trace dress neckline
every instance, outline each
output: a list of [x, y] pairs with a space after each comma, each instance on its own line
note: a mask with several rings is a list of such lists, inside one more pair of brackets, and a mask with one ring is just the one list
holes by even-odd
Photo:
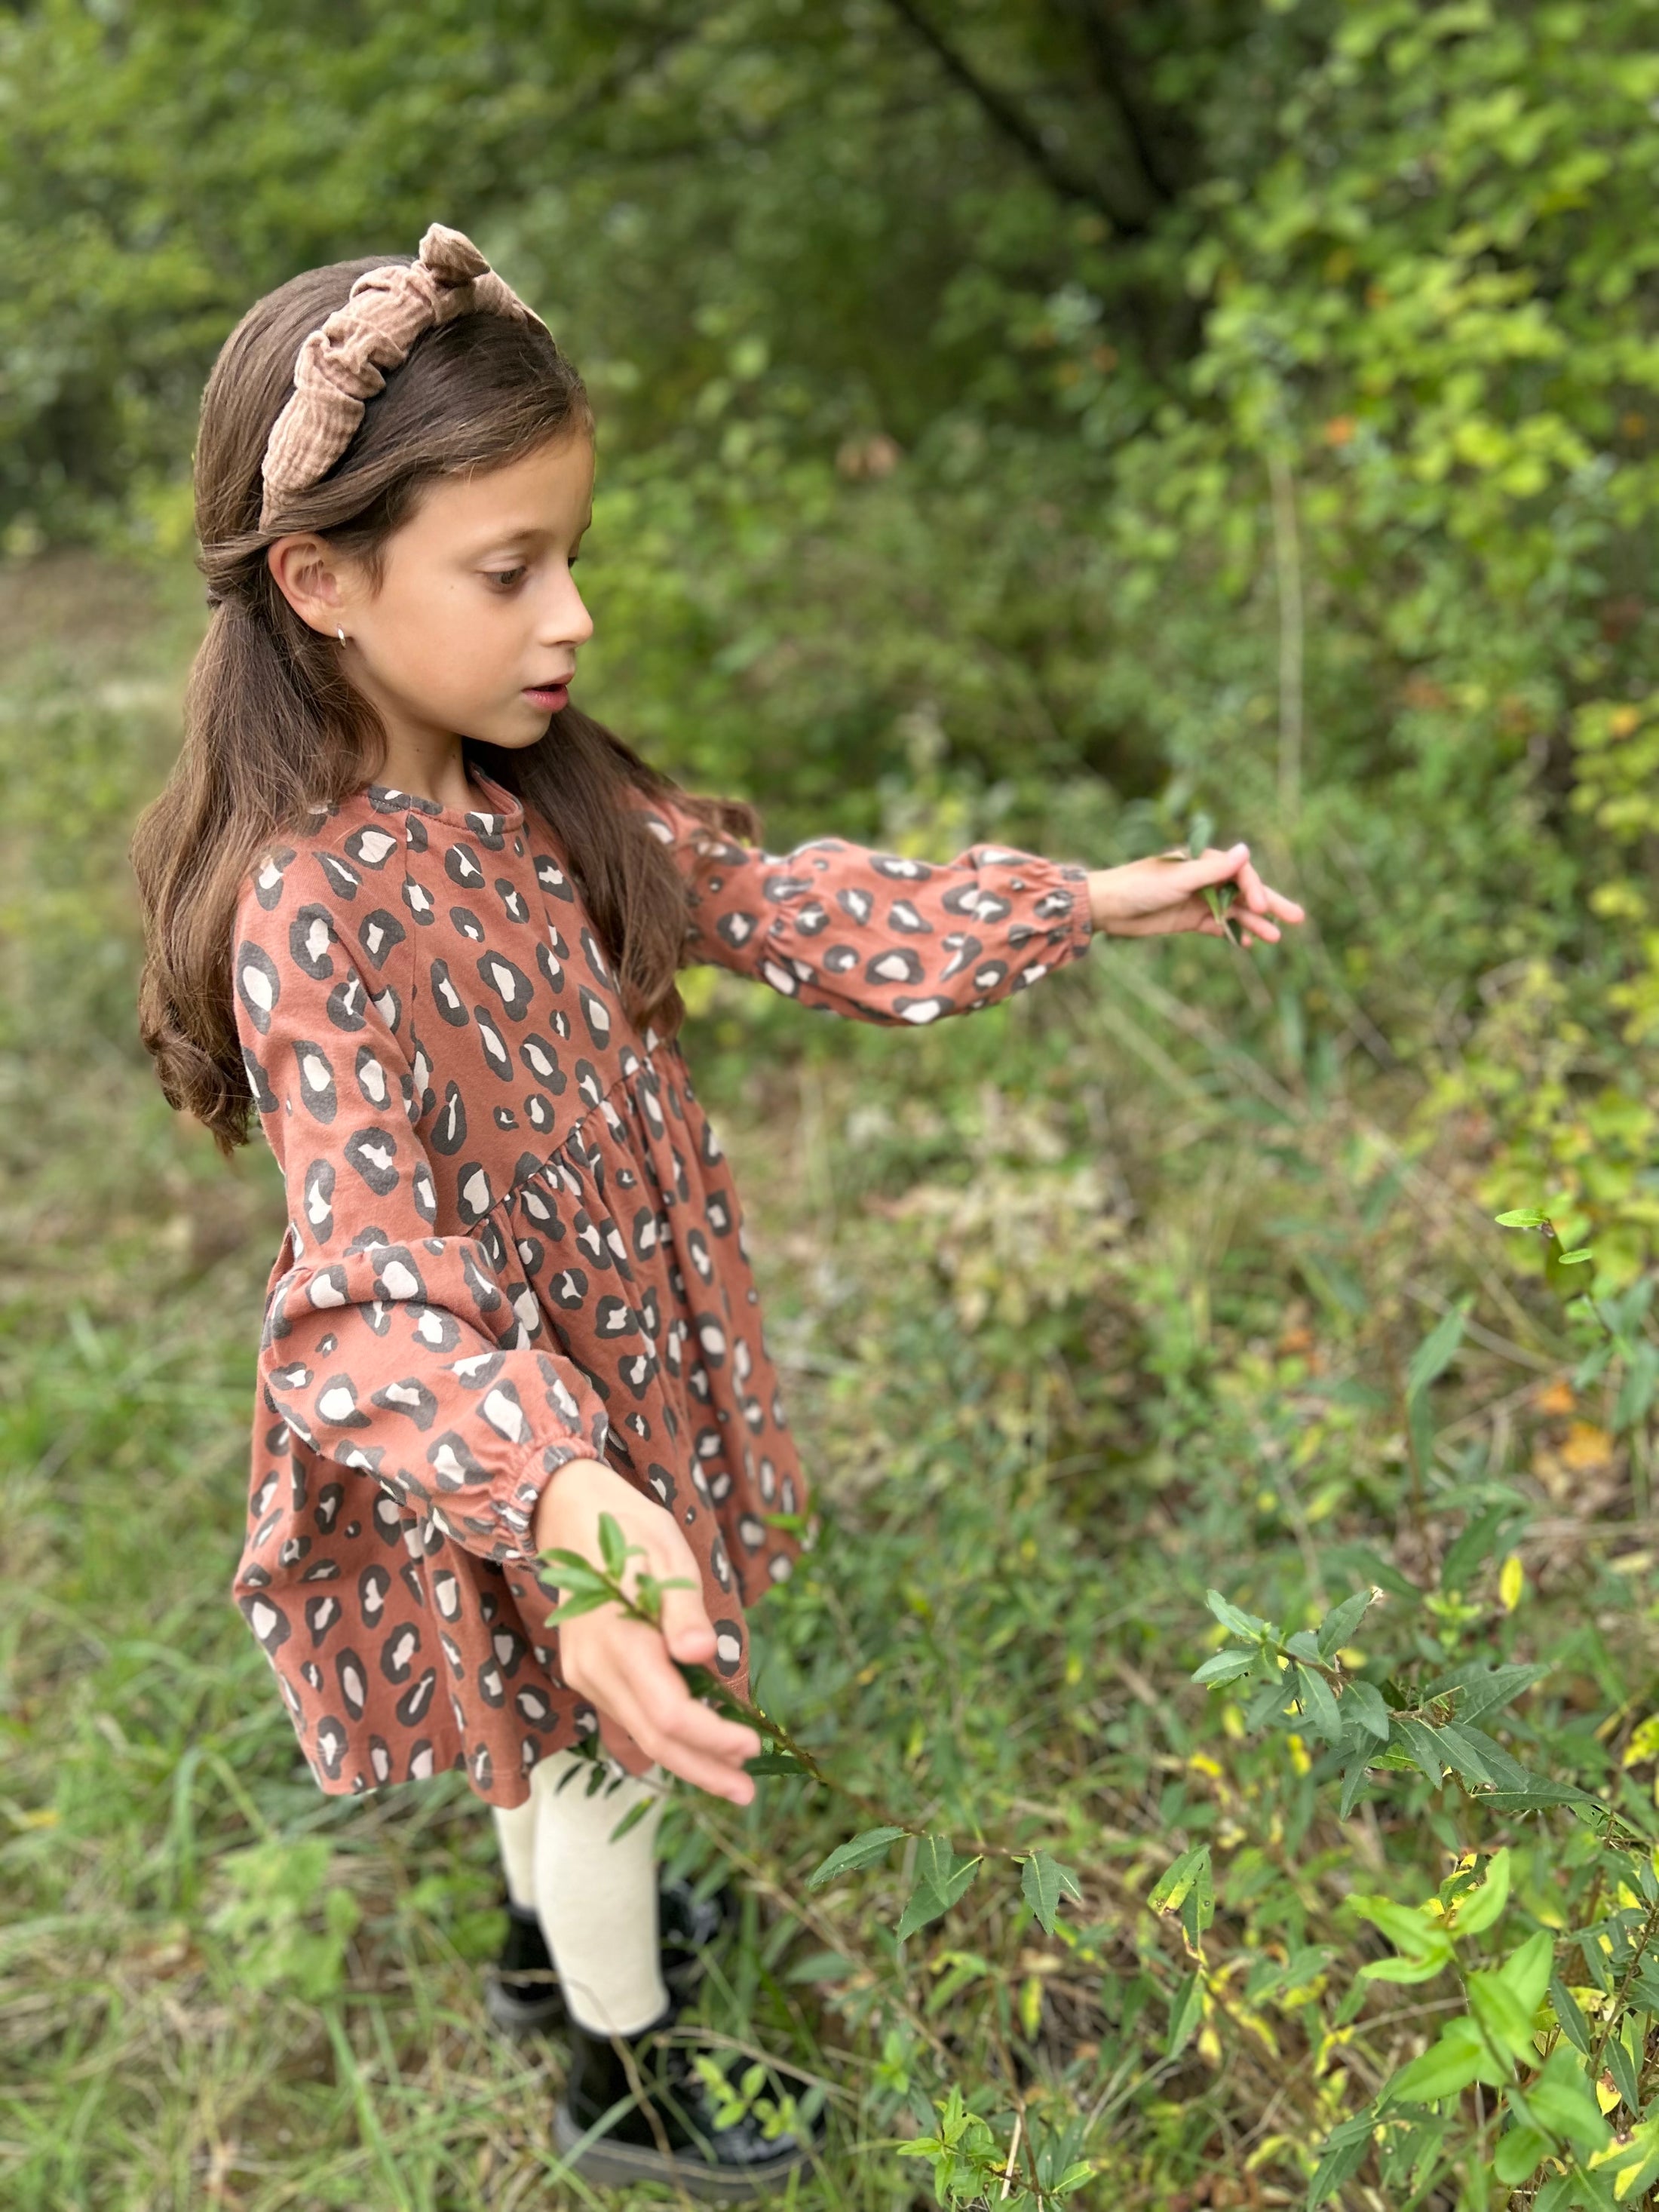
[[465, 810], [442, 806], [428, 798], [373, 781], [363, 787], [364, 795], [377, 811], [386, 813], [417, 813], [425, 818], [460, 829], [472, 828], [484, 834], [499, 834], [521, 828], [525, 812], [520, 799], [475, 767], [470, 770], [471, 781], [490, 803], [486, 806]]

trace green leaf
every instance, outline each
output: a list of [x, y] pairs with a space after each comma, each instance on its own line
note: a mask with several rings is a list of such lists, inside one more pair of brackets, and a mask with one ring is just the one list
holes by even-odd
[[1498, 2072], [1475, 2021], [1464, 2015], [1449, 2023], [1433, 2045], [1395, 2075], [1385, 2087], [1378, 2103], [1401, 2101], [1432, 2103], [1462, 2091], [1479, 2078], [1494, 2087], [1504, 2086], [1510, 2076]]
[[1354, 1723], [1378, 1741], [1387, 1742], [1390, 1728], [1390, 1717], [1385, 1701], [1373, 1683], [1352, 1678], [1344, 1684], [1340, 1704], [1345, 1722]]
[[1449, 1955], [1450, 1944], [1442, 1923], [1416, 1910], [1381, 1896], [1360, 1896], [1350, 1899], [1353, 1911], [1376, 1926], [1394, 1943], [1396, 1949], [1409, 1957], [1422, 1960], [1433, 1956], [1443, 1960]]
[[1021, 1875], [1021, 1892], [1045, 1934], [1053, 1935], [1055, 1916], [1062, 1893], [1075, 1901], [1081, 1901], [1082, 1891], [1076, 1873], [1041, 1850], [1034, 1850], [1024, 1863]]
[[1596, 2149], [1607, 2142], [1610, 2131], [1583, 2071], [1565, 2045], [1557, 2045], [1537, 2080], [1525, 2091], [1528, 2107], [1536, 2123], [1583, 2151]]
[[1058, 2178], [1048, 2185], [1043, 2195], [1050, 2198], [1069, 2194], [1093, 2176], [1095, 2169], [1091, 2162], [1079, 2160], [1066, 2168]]
[[1206, 1602], [1213, 1616], [1233, 1634], [1254, 1641], [1264, 1637], [1275, 1637], [1277, 1632], [1272, 1624], [1233, 1605], [1218, 1592], [1212, 1589], [1206, 1591]]
[[1461, 1305], [1448, 1311], [1418, 1348], [1408, 1365], [1406, 1379], [1406, 1393], [1408, 1401], [1421, 1395], [1449, 1366], [1462, 1342], [1468, 1319], [1468, 1307]]
[[660, 1802], [654, 1791], [648, 1795], [642, 1795], [626, 1812], [610, 1833], [609, 1841], [614, 1843], [624, 1837], [650, 1812]]
[[1534, 1210], [1516, 1210], [1503, 1213], [1494, 1218], [1497, 1225], [1508, 1228], [1538, 1231], [1547, 1229], [1551, 1225], [1549, 1218], [1546, 1213]]
[[1304, 2212], [1318, 2212], [1333, 2193], [1356, 2173], [1370, 2153], [1375, 2122], [1370, 2111], [1339, 2125], [1328, 2137], [1310, 2184]]
[[1200, 1970], [1194, 1970], [1178, 1985], [1171, 2002], [1169, 2034], [1166, 2047], [1166, 2057], [1174, 2058], [1185, 2045], [1202, 2017], [1202, 1981]]
[[624, 1571], [629, 1548], [623, 1530], [615, 1517], [608, 1512], [601, 1512], [599, 1520], [599, 1537], [601, 1554], [606, 1571], [613, 1579], [620, 1580]]
[[776, 1749], [762, 1752], [744, 1763], [744, 1770], [753, 1776], [776, 1775], [800, 1775], [808, 1771], [793, 1754]]
[[1366, 1546], [1356, 1544], [1338, 1547], [1328, 1555], [1331, 1565], [1349, 1573], [1360, 1574], [1385, 1591], [1408, 1602], [1420, 1603], [1424, 1594], [1401, 1573], [1396, 1566]]
[[820, 1951], [808, 1955], [790, 1966], [783, 1975], [784, 1981], [792, 1984], [842, 1980], [856, 1971], [852, 1962], [841, 1954], [832, 1951]]
[[1391, 1740], [1437, 1785], [1442, 1783], [1448, 1761], [1443, 1755], [1437, 1730], [1419, 1721], [1395, 1716], [1392, 1725]]
[[556, 1626], [595, 1610], [615, 1601], [608, 1589], [602, 1588], [568, 1597], [552, 1612], [547, 1615], [545, 1626]]
[[1467, 1986], [1471, 2008], [1494, 2043], [1516, 2057], [1530, 2060], [1534, 2057], [1532, 2011], [1521, 2002], [1513, 1990], [1497, 1972], [1481, 1971], [1468, 1974]]
[[1499, 2140], [1493, 2160], [1493, 2177], [1509, 2187], [1517, 2185], [1529, 2178], [1552, 2148], [1551, 2138], [1536, 2128], [1522, 2124], [1510, 2129]]
[[815, 1889], [842, 1874], [868, 1865], [884, 1856], [892, 1844], [908, 1832], [899, 1826], [882, 1826], [860, 1833], [830, 1853], [808, 1879], [807, 1888]]
[[1335, 1696], [1323, 1676], [1313, 1668], [1298, 1663], [1295, 1669], [1307, 1723], [1326, 1741], [1334, 1746], [1340, 1744], [1343, 1737], [1343, 1723]]
[[1237, 885], [1230, 881], [1219, 884], [1203, 887], [1203, 896], [1212, 916], [1222, 927], [1230, 941], [1237, 942], [1234, 929], [1227, 917], [1238, 896]]
[[1547, 1665], [1516, 1663], [1493, 1668], [1483, 1662], [1472, 1662], [1430, 1680], [1421, 1692], [1425, 1701], [1455, 1697], [1455, 1717], [1458, 1726], [1468, 1729], [1488, 1714], [1506, 1705], [1552, 1671]]
[[1254, 1652], [1230, 1649], [1216, 1653], [1193, 1672], [1190, 1679], [1196, 1682], [1214, 1686], [1235, 1680], [1248, 1672], [1256, 1661], [1257, 1655]]
[[1375, 1591], [1366, 1590], [1356, 1594], [1327, 1613], [1317, 1629], [1317, 1647], [1321, 1656], [1328, 1658], [1347, 1644], [1358, 1623], [1374, 1601]]
[[1504, 1847], [1494, 1853], [1486, 1868], [1485, 1878], [1478, 1887], [1458, 1899], [1455, 1907], [1455, 1929], [1459, 1936], [1481, 1933], [1494, 1924], [1504, 1909], [1510, 1894], [1511, 1868], [1509, 1849]]
[[1589, 2028], [1581, 2009], [1568, 1987], [1558, 1977], [1550, 1983], [1549, 1996], [1557, 2020], [1568, 2040], [1583, 2057], [1589, 2057], [1594, 2047]]
[[980, 1857], [958, 1858], [948, 1839], [924, 1834], [916, 1854], [916, 1881], [897, 1925], [896, 1935], [901, 1941], [938, 1918], [957, 1902], [973, 1880], [981, 1863]]
[[558, 1572], [552, 1577], [557, 1587], [606, 1589], [605, 1579], [585, 1556], [567, 1549], [550, 1549], [539, 1554], [540, 1562], [557, 1568]]
[[1434, 1730], [1439, 1750], [1454, 1771], [1464, 1780], [1483, 1788], [1496, 1780], [1475, 1737], [1462, 1729], [1455, 1723], [1447, 1722]]
[[1206, 1848], [1196, 1878], [1188, 1889], [1180, 1908], [1182, 1924], [1188, 1942], [1194, 1951], [1201, 1949], [1202, 1938], [1212, 1922], [1214, 1914], [1214, 1895], [1210, 1857]]
[[1548, 1929], [1540, 1929], [1512, 1955], [1501, 1970], [1501, 1980], [1529, 2016], [1536, 2013], [1544, 1998], [1552, 1977], [1554, 1939]]
[[1368, 1962], [1358, 1968], [1358, 1978], [1401, 1984], [1420, 1984], [1434, 1978], [1450, 1963], [1453, 1955], [1451, 1945], [1448, 1942], [1443, 1953], [1419, 1960], [1403, 1957]]
[[1339, 1811], [1340, 1818], [1346, 1820], [1350, 1815], [1368, 1779], [1368, 1763], [1363, 1753], [1354, 1757], [1344, 1770], [1342, 1790]]
[[1618, 2205], [1635, 2208], [1647, 2202], [1640, 2193], [1659, 2172], [1659, 2117], [1638, 2124], [1623, 2140], [1616, 2137], [1592, 2155], [1587, 2164], [1592, 2172], [1610, 2167], [1613, 2197]]
[[1620, 2036], [1615, 2033], [1607, 2039], [1603, 2049], [1603, 2061], [1626, 2106], [1632, 2114], [1639, 2113], [1642, 2105], [1638, 2078], [1628, 2050]]
[[1161, 1912], [1178, 1911], [1195, 1883], [1208, 1875], [1210, 1858], [1209, 1845], [1194, 1846], [1179, 1856], [1149, 1895], [1148, 1902], [1154, 1910]]

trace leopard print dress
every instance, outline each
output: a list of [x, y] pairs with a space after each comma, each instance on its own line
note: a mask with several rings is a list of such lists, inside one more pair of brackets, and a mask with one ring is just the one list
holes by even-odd
[[[699, 1564], [724, 1677], [747, 1683], [744, 1606], [788, 1572], [799, 1546], [806, 1492], [763, 1339], [735, 1190], [677, 1046], [631, 1026], [555, 836], [499, 784], [483, 784], [489, 809], [464, 813], [373, 783], [259, 860], [240, 899], [233, 961], [240, 1036], [264, 1131], [284, 1173], [290, 1219], [268, 1288], [259, 1356], [249, 1517], [234, 1595], [272, 1666], [311, 1771], [325, 1792], [349, 1794], [463, 1767], [477, 1795], [502, 1807], [524, 1802], [531, 1767], [592, 1728], [596, 1717], [562, 1680], [531, 1528], [542, 1488], [573, 1457], [603, 1458], [677, 1516]], [[690, 958], [719, 963], [806, 1005], [882, 1023], [921, 1023], [991, 1003], [1085, 951], [1091, 936], [1082, 871], [987, 847], [938, 867], [826, 839], [777, 859], [714, 836], [668, 800], [644, 808], [688, 883]]]

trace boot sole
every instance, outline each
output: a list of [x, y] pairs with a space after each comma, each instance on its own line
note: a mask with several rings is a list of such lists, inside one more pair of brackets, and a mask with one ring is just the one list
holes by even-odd
[[572, 2171], [600, 2185], [621, 2187], [648, 2183], [667, 2184], [694, 2197], [712, 2201], [746, 2200], [768, 2195], [810, 2162], [810, 2152], [803, 2149], [758, 2168], [729, 2169], [696, 2160], [666, 2158], [653, 2148], [628, 2144], [606, 2136], [596, 2136], [578, 2152], [586, 2133], [561, 2102], [555, 2109], [553, 2124], [554, 2144]]

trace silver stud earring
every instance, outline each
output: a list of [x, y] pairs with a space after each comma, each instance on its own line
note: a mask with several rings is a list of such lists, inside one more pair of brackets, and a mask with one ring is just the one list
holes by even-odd
[[346, 641], [343, 628], [337, 627], [337, 637], [343, 645]]

